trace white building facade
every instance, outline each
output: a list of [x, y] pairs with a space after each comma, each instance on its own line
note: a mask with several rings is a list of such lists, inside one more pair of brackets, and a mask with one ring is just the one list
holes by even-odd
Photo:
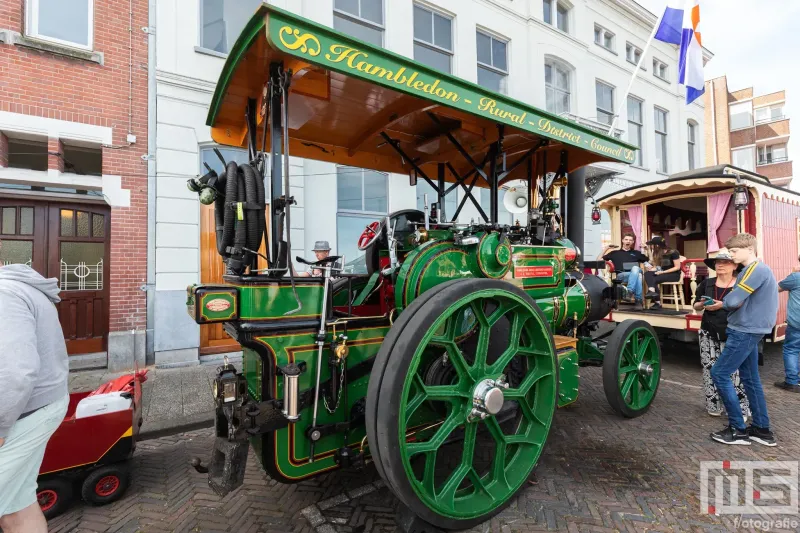
[[[630, 0], [274, 0], [272, 4], [543, 109], [568, 116], [587, 125], [607, 129], [617, 114], [616, 134], [642, 148], [636, 165], [594, 165], [588, 176], [613, 177], [596, 192], [596, 196], [626, 186], [657, 180], [704, 162], [704, 114], [702, 99], [685, 106], [685, 89], [677, 84], [679, 48], [656, 41], [648, 50], [628, 98], [622, 99], [657, 17]], [[186, 285], [210, 281], [203, 240], [205, 212], [185, 181], [201, 172], [202, 162], [221, 168], [205, 120], [213, 90], [228, 50], [260, 2], [256, 0], [160, 0], [156, 4], [156, 234], [154, 363], [164, 365], [195, 363], [225, 348], [225, 341], [201, 330], [185, 313]], [[348, 261], [357, 257], [356, 240], [366, 224], [394, 210], [420, 207], [423, 193], [435, 198], [425, 184], [410, 188], [408, 175], [392, 175], [291, 158], [291, 193], [299, 203], [292, 212], [292, 254], [310, 257], [314, 241], [325, 240]], [[599, 251], [606, 224], [591, 225], [588, 208], [584, 256], [593, 258]], [[458, 220], [479, 219], [478, 211], [467, 203]], [[245, 159], [244, 151], [222, 150], [224, 157]], [[457, 199], [449, 195], [445, 212], [454, 213]], [[501, 223], [513, 221], [511, 214], [501, 211]], [[484, 189], [480, 195], [488, 210], [489, 194]]]

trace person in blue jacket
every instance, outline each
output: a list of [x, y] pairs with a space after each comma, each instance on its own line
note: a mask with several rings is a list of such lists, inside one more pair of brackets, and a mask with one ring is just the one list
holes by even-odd
[[776, 387], [792, 392], [800, 393], [800, 379], [799, 375], [800, 369], [800, 266], [796, 266], [790, 274], [779, 283], [779, 292], [789, 292], [789, 298], [787, 312], [787, 327], [783, 347], [783, 355], [785, 374], [785, 380], [774, 383]]

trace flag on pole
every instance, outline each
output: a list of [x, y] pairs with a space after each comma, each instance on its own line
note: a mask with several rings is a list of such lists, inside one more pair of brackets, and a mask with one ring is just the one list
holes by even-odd
[[655, 39], [680, 46], [679, 67], [679, 83], [686, 86], [686, 103], [690, 104], [704, 93], [703, 59], [701, 34], [699, 30], [700, 22], [700, 11], [699, 0], [669, 0], [655, 35]]

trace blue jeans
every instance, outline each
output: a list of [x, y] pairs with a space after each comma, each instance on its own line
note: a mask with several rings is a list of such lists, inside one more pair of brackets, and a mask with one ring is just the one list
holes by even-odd
[[617, 274], [617, 279], [624, 282], [627, 286], [628, 290], [633, 293], [636, 300], [641, 302], [642, 298], [642, 283], [640, 275], [641, 273], [641, 267], [635, 266], [628, 272], [622, 272]]
[[769, 422], [766, 403], [758, 370], [758, 345], [764, 334], [746, 333], [727, 328], [727, 339], [724, 349], [711, 369], [711, 377], [720, 395], [728, 415], [730, 425], [740, 430], [746, 429], [740, 405], [731, 376], [737, 369], [749, 403], [753, 418], [753, 425], [760, 428], [769, 429]]
[[783, 344], [783, 356], [785, 371], [785, 382], [794, 385], [798, 385], [800, 381], [798, 374], [800, 371], [800, 329], [788, 325], [785, 334], [785, 338]]

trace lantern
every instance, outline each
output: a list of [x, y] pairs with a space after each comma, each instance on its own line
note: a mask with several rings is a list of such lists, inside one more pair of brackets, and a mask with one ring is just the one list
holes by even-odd
[[746, 188], [738, 183], [734, 191], [734, 203], [736, 211], [742, 211], [746, 209], [748, 205], [749, 201], [749, 195]]
[[592, 223], [593, 225], [597, 225], [601, 224], [601, 214], [599, 208], [596, 206], [592, 207], [591, 216]]

